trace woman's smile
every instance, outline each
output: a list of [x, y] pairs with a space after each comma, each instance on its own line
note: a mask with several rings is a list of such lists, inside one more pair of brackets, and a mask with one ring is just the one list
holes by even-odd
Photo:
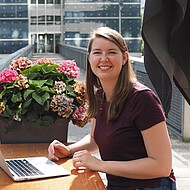
[[105, 65], [101, 65], [97, 67], [102, 71], [107, 71], [111, 69], [112, 67], [113, 69], [113, 66]]

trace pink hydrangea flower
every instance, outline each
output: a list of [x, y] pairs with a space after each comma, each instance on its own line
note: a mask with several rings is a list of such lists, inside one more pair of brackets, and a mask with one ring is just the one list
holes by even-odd
[[60, 64], [60, 68], [57, 69], [60, 71], [60, 72], [65, 74], [71, 78], [77, 78], [79, 76], [80, 72], [80, 70], [78, 66], [77, 68], [76, 62], [73, 60], [66, 60], [61, 63]]
[[0, 74], [0, 83], [5, 83], [6, 82], [10, 83], [15, 81], [15, 80], [18, 75], [17, 71], [10, 69], [7, 69], [3, 70]]
[[78, 107], [80, 108], [77, 107], [74, 112], [72, 116], [74, 118], [72, 119], [79, 120], [83, 120], [85, 117], [86, 108], [82, 106]]

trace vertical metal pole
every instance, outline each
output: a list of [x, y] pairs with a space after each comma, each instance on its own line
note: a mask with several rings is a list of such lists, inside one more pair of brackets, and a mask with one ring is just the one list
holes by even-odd
[[122, 25], [121, 20], [122, 14], [121, 16], [122, 6], [123, 5], [122, 0], [119, 0], [119, 32], [121, 35], [122, 26], [121, 28]]
[[61, 0], [61, 36], [60, 43], [63, 44], [63, 43], [65, 39], [64, 40], [65, 36], [65, 19], [64, 21], [65, 17], [65, 0]]

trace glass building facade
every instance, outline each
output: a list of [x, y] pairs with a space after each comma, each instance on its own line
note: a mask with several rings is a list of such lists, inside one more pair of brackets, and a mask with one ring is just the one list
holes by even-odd
[[89, 35], [92, 31], [94, 29], [100, 26], [107, 26], [117, 30], [124, 36], [131, 52], [139, 53], [141, 45], [141, 37], [140, 33], [141, 23], [141, 14], [140, 16], [141, 5], [140, 0], [0, 0], [0, 54], [9, 54], [29, 44], [34, 44], [34, 53], [54, 53], [58, 52], [58, 45], [60, 42], [81, 47], [87, 47]]
[[30, 29], [30, 43], [34, 45], [34, 52], [37, 53], [53, 53], [58, 52], [58, 51], [57, 47], [60, 42], [63, 28], [63, 11], [64, 9], [63, 4], [63, 0], [31, 0], [29, 7], [30, 7], [30, 25], [29, 31]]
[[15, 51], [24, 47], [29, 44], [28, 43], [28, 5], [27, 0], [0, 0], [0, 54], [9, 54], [15, 52]]
[[141, 35], [140, 31], [141, 27], [141, 5], [140, 0], [65, 0], [65, 19], [64, 32], [65, 30], [64, 37], [65, 43], [68, 44], [83, 47], [87, 46], [89, 34], [93, 31], [92, 30], [100, 26], [107, 26], [119, 31], [126, 40], [128, 45], [131, 52], [140, 52], [141, 42]]

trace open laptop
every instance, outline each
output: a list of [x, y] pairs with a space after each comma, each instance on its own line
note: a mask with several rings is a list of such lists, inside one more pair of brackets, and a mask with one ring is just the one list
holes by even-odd
[[70, 175], [70, 172], [66, 170], [52, 161], [45, 157], [37, 157], [25, 158], [5, 159], [1, 151], [0, 152], [0, 167], [15, 181], [22, 181], [27, 180], [44, 178], [60, 176]]

